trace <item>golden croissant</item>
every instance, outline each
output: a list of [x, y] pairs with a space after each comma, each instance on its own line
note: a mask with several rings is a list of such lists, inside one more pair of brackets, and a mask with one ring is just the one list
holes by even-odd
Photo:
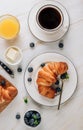
[[58, 74], [59, 75], [60, 75], [66, 72], [67, 72], [68, 68], [68, 67], [67, 63], [63, 62], [49, 62], [51, 63], [47, 63], [44, 67], [39, 70], [36, 82], [38, 86], [38, 90], [40, 94], [46, 97], [50, 98], [54, 98], [55, 96], [55, 90], [53, 90], [51, 86], [53, 86], [51, 85], [57, 81]]
[[0, 85], [0, 112], [4, 110], [8, 104], [12, 101], [17, 94], [18, 92], [16, 88], [17, 87], [15, 87], [7, 80], [2, 76], [0, 74], [0, 84], [3, 79], [5, 81], [5, 85], [3, 86], [4, 85]]

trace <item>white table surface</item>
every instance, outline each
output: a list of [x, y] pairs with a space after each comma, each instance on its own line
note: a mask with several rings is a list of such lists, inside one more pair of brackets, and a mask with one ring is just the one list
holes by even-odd
[[[1, 114], [0, 112], [0, 130], [26, 130], [33, 129], [26, 126], [23, 120], [24, 114], [27, 111], [31, 109], [37, 110], [41, 113], [42, 119], [40, 126], [34, 129], [39, 130], [83, 130], [83, 0], [57, 0], [60, 2], [65, 6], [68, 11], [70, 18], [70, 27], [68, 32], [66, 36], [63, 40], [64, 40], [64, 49], [60, 50], [57, 43], [52, 44], [52, 46], [47, 45], [43, 44], [37, 44], [37, 39], [33, 37], [29, 30], [27, 23], [27, 20], [29, 12], [32, 7], [35, 3], [39, 2], [39, 0], [1, 0], [0, 3], [0, 15], [6, 14], [10, 14], [14, 15], [19, 19], [21, 26], [19, 37], [17, 40], [11, 43], [7, 42], [2, 39], [0, 39], [0, 57], [4, 62], [4, 57], [3, 57], [5, 49], [11, 45], [15, 45], [21, 48], [21, 49], [26, 48], [23, 52], [23, 61], [21, 65], [23, 69], [23, 73], [19, 73], [16, 71], [17, 67], [12, 67], [15, 73], [15, 77], [13, 80], [2, 68], [0, 72], [3, 75], [17, 87], [18, 91], [18, 95], [8, 106]], [[57, 107], [47, 108], [49, 107], [44, 107], [40, 106], [33, 101], [29, 96], [26, 91], [24, 86], [23, 79], [25, 68], [30, 60], [35, 56], [43, 52], [48, 52], [46, 51], [53, 52], [51, 51], [58, 52], [65, 55], [70, 58], [76, 67], [78, 74], [78, 83], [77, 90], [71, 100], [67, 103], [63, 105], [59, 111], [58, 112]], [[30, 42], [35, 42], [37, 46], [33, 49], [30, 48], [29, 45]], [[16, 121], [15, 116], [18, 111], [21, 115], [21, 119]], [[28, 104], [25, 104], [23, 100], [23, 99], [26, 95], [28, 98]]]

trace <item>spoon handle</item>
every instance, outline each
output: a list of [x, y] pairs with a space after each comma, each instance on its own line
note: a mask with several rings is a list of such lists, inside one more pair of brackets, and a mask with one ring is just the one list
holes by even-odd
[[61, 90], [59, 100], [58, 107], [58, 111], [60, 108], [61, 100], [63, 89], [63, 81], [62, 79], [62, 83]]

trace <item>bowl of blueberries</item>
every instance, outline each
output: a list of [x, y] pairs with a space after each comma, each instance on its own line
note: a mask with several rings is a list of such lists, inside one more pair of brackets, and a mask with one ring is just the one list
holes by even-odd
[[35, 110], [31, 110], [27, 112], [26, 112], [24, 116], [24, 120], [25, 124], [31, 127], [36, 127], [40, 124], [41, 120], [41, 116], [39, 112]]

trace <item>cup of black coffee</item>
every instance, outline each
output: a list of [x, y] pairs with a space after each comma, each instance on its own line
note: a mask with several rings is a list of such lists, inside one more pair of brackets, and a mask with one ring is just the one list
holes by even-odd
[[41, 30], [42, 29], [44, 31], [50, 33], [48, 32], [53, 32], [60, 28], [62, 26], [63, 22], [63, 15], [61, 10], [57, 7], [53, 5], [46, 5], [42, 7], [38, 10], [36, 17], [36, 20], [37, 24]]

